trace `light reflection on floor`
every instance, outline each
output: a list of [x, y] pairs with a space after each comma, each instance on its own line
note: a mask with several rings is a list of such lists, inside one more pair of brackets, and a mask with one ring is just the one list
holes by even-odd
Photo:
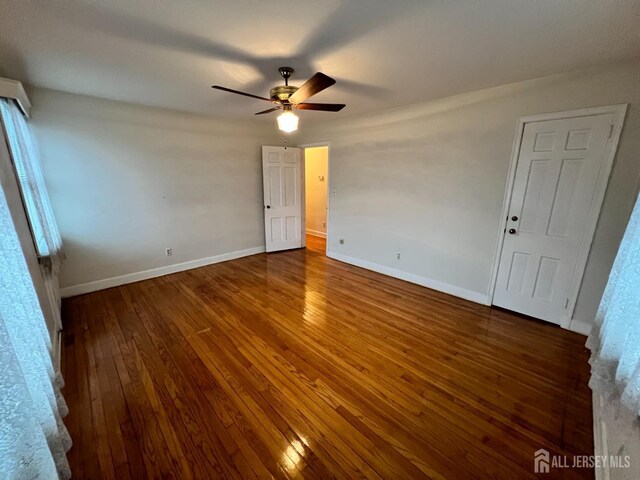
[[[297, 466], [300, 462], [302, 458], [305, 454], [305, 447], [302, 442], [298, 440], [294, 440], [284, 451], [282, 460], [285, 467], [291, 473], [295, 471]], [[302, 438], [305, 444], [307, 443], [303, 436]]]

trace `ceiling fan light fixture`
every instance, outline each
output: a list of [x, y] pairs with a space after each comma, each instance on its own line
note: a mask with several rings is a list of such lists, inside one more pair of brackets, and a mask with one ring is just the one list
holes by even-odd
[[298, 129], [298, 116], [294, 114], [291, 109], [285, 109], [277, 118], [278, 128], [282, 131], [288, 133], [292, 132]]
[[293, 74], [294, 70], [290, 67], [280, 67], [279, 72], [286, 84], [274, 87], [270, 91], [270, 98], [260, 96], [216, 85], [212, 85], [212, 88], [234, 94], [265, 101], [272, 104], [272, 108], [255, 113], [255, 115], [262, 115], [282, 110], [281, 114], [277, 117], [277, 121], [279, 130], [288, 133], [298, 130], [298, 117], [293, 112], [293, 108], [304, 110], [312, 110], [330, 112], [338, 112], [344, 108], [345, 104], [313, 103], [307, 103], [307, 99], [323, 91], [336, 83], [334, 79], [320, 72], [316, 73], [300, 87], [292, 86], [288, 84], [289, 77]]

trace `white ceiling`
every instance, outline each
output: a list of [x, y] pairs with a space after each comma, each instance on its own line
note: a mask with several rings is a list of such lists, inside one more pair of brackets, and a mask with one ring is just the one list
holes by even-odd
[[312, 101], [346, 103], [348, 107], [339, 114], [301, 111], [308, 120], [367, 112], [620, 60], [640, 56], [640, 0], [327, 0], [213, 1], [191, 0], [60, 0], [52, 1], [0, 0], [0, 75], [47, 88], [219, 116], [248, 117], [266, 106], [259, 101], [211, 90], [214, 83], [267, 96], [269, 87], [281, 83], [276, 69], [284, 64], [296, 68], [292, 84], [299, 85], [315, 71], [321, 71], [338, 80], [337, 85], [314, 97]]

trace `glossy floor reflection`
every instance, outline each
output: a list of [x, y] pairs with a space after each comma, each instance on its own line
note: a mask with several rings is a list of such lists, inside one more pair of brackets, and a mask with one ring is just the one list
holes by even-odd
[[[553, 326], [492, 309], [329, 259], [324, 254], [324, 240], [310, 237], [307, 249], [248, 257], [65, 300], [64, 390], [71, 412], [66, 420], [75, 444], [69, 455], [75, 478], [345, 478], [533, 478], [533, 453], [540, 448], [567, 456], [592, 454], [591, 397], [587, 387], [588, 369], [584, 338]], [[593, 478], [592, 470], [552, 470], [546, 478]]]

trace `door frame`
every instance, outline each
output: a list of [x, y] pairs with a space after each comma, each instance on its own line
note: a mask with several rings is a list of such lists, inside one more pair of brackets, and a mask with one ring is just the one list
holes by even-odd
[[569, 300], [565, 315], [561, 320], [560, 324], [562, 328], [568, 328], [572, 320], [577, 298], [581, 285], [592, 242], [613, 164], [627, 109], [628, 103], [607, 106], [593, 107], [569, 111], [549, 113], [519, 117], [514, 138], [502, 208], [497, 241], [494, 253], [488, 296], [488, 304], [492, 306], [496, 286], [498, 270], [505, 236], [505, 231], [515, 176], [525, 125], [529, 123], [606, 114], [613, 114], [613, 121], [611, 133], [605, 148], [605, 157], [599, 173], [593, 199], [591, 204], [586, 228], [578, 254], [576, 265], [572, 278], [569, 292]]
[[303, 246], [306, 246], [306, 161], [306, 148], [323, 147], [327, 147], [327, 174], [328, 178], [326, 183], [327, 185], [327, 197], [326, 232], [325, 253], [328, 251], [330, 235], [330, 225], [331, 183], [332, 179], [331, 170], [331, 146], [329, 141], [323, 141], [299, 145], [297, 147], [302, 150], [301, 160], [302, 177], [304, 181], [302, 183], [302, 197], [303, 215], [302, 228]]

